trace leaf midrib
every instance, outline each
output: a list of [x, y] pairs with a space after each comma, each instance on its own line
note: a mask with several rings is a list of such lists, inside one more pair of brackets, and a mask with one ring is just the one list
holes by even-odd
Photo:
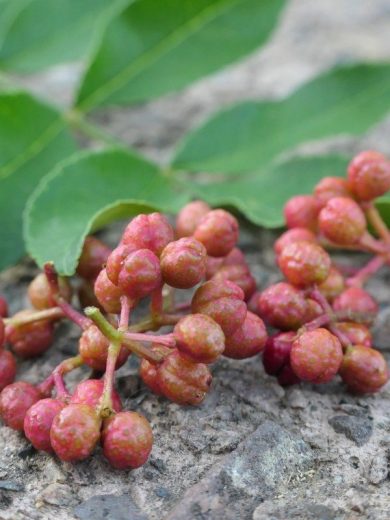
[[[76, 105], [79, 110], [87, 111], [93, 106], [98, 104], [124, 85], [128, 81], [135, 77], [150, 64], [154, 62], [169, 51], [175, 49], [187, 38], [189, 34], [193, 34], [212, 21], [219, 15], [227, 12], [242, 0], [221, 0], [221, 2], [206, 7], [190, 20], [178, 27], [171, 33], [141, 55], [107, 82], [98, 88], [81, 103]], [[83, 85], [84, 81], [88, 74], [88, 68], [81, 85]], [[92, 64], [95, 57], [91, 61]]]

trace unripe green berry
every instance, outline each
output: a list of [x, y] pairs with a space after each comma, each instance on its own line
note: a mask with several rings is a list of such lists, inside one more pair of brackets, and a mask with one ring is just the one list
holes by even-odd
[[184, 289], [194, 287], [204, 278], [206, 270], [206, 263], [207, 253], [205, 247], [198, 241], [194, 238], [190, 237], [186, 237], [170, 243], [165, 247], [161, 254], [160, 258], [163, 281], [172, 287]]

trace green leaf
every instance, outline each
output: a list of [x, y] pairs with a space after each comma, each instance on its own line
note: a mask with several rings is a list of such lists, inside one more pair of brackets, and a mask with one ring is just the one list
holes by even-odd
[[57, 167], [42, 181], [30, 199], [25, 214], [25, 234], [28, 251], [41, 267], [47, 261], [53, 261], [58, 271], [66, 276], [74, 273], [85, 236], [90, 232], [116, 219], [154, 210], [168, 211], [177, 211], [188, 199], [188, 194], [179, 195], [175, 192], [168, 179], [161, 174], [157, 166], [136, 155], [121, 149], [111, 149], [99, 152], [84, 152], [75, 156]]
[[390, 227], [390, 192], [387, 193], [387, 194], [380, 198], [376, 200], [376, 205], [381, 215], [388, 227]]
[[149, 99], [186, 86], [191, 82], [236, 60], [252, 51], [266, 41], [286, 0], [139, 0], [127, 8], [108, 28], [98, 51], [87, 70], [77, 98], [77, 106], [86, 111], [98, 106], [133, 103]]
[[217, 114], [202, 126], [188, 135], [180, 145], [173, 162], [173, 168], [192, 171], [229, 172], [255, 171], [261, 169], [284, 151], [290, 150], [308, 140], [315, 140], [338, 134], [360, 134], [383, 117], [390, 108], [390, 65], [386, 64], [360, 65], [334, 70], [310, 82], [282, 101], [270, 102], [248, 102], [239, 104]]
[[5, 14], [0, 14], [0, 30], [4, 24], [6, 29], [5, 36], [0, 52], [0, 69], [10, 70], [25, 73], [33, 72], [58, 63], [82, 59], [90, 50], [108, 22], [123, 6], [128, 4], [130, 0], [28, 0], [3, 0], [0, 4], [0, 8], [5, 9]]
[[22, 213], [27, 199], [39, 181], [57, 162], [75, 151], [76, 147], [70, 135], [65, 128], [59, 113], [52, 108], [34, 99], [26, 93], [11, 92], [0, 95], [0, 251], [0, 269], [12, 264], [20, 258], [25, 251], [22, 234]]
[[251, 221], [256, 224], [271, 228], [282, 226], [284, 222], [283, 213], [283, 207], [286, 201], [291, 197], [298, 194], [310, 193], [318, 181], [325, 176], [344, 176], [348, 160], [340, 156], [319, 156], [317, 157], [304, 157], [296, 158], [267, 170], [250, 176], [246, 176], [239, 180], [222, 182], [201, 186], [194, 184], [193, 189], [196, 194], [214, 206], [227, 205], [235, 207]]

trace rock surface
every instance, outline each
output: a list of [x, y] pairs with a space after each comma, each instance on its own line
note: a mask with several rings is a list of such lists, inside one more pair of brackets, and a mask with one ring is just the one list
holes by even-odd
[[[35, 452], [19, 434], [3, 426], [0, 430], [0, 520], [84, 520], [189, 519], [320, 520], [387, 520], [390, 516], [390, 483], [388, 473], [390, 446], [390, 388], [377, 395], [361, 399], [347, 394], [339, 381], [326, 385], [283, 389], [265, 375], [259, 360], [239, 362], [224, 359], [214, 367], [214, 388], [204, 404], [197, 409], [181, 407], [153, 396], [138, 382], [136, 363], [131, 361], [119, 371], [119, 388], [126, 407], [137, 409], [151, 421], [156, 441], [150, 460], [143, 468], [128, 473], [112, 470], [98, 451], [92, 459], [75, 465], [63, 464], [46, 454]], [[388, 0], [329, 0], [323, 1], [291, 0], [269, 45], [244, 62], [198, 83], [185, 91], [138, 107], [101, 113], [99, 117], [106, 129], [147, 155], [164, 162], [183, 133], [222, 106], [240, 99], [282, 97], [306, 80], [333, 65], [358, 60], [388, 60], [390, 56], [390, 5]], [[261, 287], [278, 279], [272, 251], [273, 234], [248, 227], [242, 232], [241, 243]], [[76, 351], [78, 330], [63, 323], [58, 329], [56, 343], [38, 365], [27, 361], [21, 363], [18, 377], [34, 382], [45, 377], [53, 366]], [[69, 103], [70, 89], [78, 78], [79, 68], [60, 67], [45, 74], [20, 80], [22, 84], [54, 102]], [[364, 147], [374, 147], [390, 154], [390, 118], [361, 138], [333, 138], [325, 143], [305, 145], [304, 151], [341, 150], [351, 153]], [[25, 305], [24, 289], [35, 273], [33, 264], [26, 262], [0, 275], [0, 291], [7, 295], [13, 312]], [[385, 271], [369, 287], [382, 305], [375, 331], [378, 344], [389, 359], [390, 273]], [[116, 227], [106, 233], [107, 241], [115, 242]], [[69, 377], [70, 386], [80, 378], [80, 372]]]

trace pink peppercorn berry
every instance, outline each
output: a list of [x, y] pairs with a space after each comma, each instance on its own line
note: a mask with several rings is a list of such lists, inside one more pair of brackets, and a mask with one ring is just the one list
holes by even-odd
[[203, 244], [207, 250], [207, 254], [213, 257], [224, 257], [234, 248], [238, 240], [239, 230], [238, 222], [231, 214], [224, 210], [219, 209], [208, 212], [199, 223], [194, 232], [194, 238]]
[[174, 231], [167, 218], [160, 213], [155, 212], [150, 214], [141, 214], [134, 218], [127, 226], [122, 236], [121, 243], [125, 245], [129, 245], [135, 249], [147, 249], [151, 251], [157, 256], [159, 257], [162, 251], [166, 246], [170, 242], [174, 239]]
[[[70, 400], [70, 403], [79, 404], [87, 404], [93, 408], [97, 407], [102, 396], [104, 384], [104, 379], [89, 379], [79, 383], [76, 387]], [[122, 405], [121, 400], [115, 388], [112, 393], [112, 399], [113, 411], [118, 412], [122, 410]]]
[[41, 398], [41, 395], [38, 389], [29, 383], [22, 381], [18, 381], [7, 386], [3, 389], [0, 395], [0, 416], [6, 425], [15, 430], [22, 431], [24, 426], [24, 418], [29, 408]]
[[345, 197], [337, 197], [328, 201], [321, 211], [319, 217], [319, 224], [320, 230], [327, 239], [336, 244], [345, 246], [358, 244], [360, 240], [366, 232], [366, 220], [363, 212], [358, 204], [352, 199]]
[[295, 242], [288, 245], [283, 249], [278, 258], [279, 267], [286, 278], [290, 283], [297, 287], [305, 288], [315, 284], [320, 284], [325, 281], [329, 274], [331, 265], [331, 261], [328, 253], [320, 246], [311, 242]]
[[50, 430], [55, 416], [65, 407], [65, 403], [57, 399], [47, 398], [38, 401], [29, 408], [24, 418], [24, 433], [31, 443], [36, 449], [51, 452], [53, 451], [51, 446], [50, 437]]
[[211, 211], [210, 207], [207, 203], [197, 200], [186, 204], [178, 214], [176, 220], [176, 234], [178, 238], [187, 237], [192, 236], [196, 228], [204, 216]]
[[386, 384], [389, 379], [389, 370], [386, 361], [380, 352], [372, 348], [368, 348], [362, 345], [356, 345], [347, 347], [339, 373], [341, 377], [351, 391], [358, 393], [374, 393], [380, 390]]
[[193, 287], [199, 283], [205, 277], [206, 269], [206, 263], [207, 253], [205, 247], [199, 241], [192, 237], [186, 237], [170, 243], [165, 247], [161, 254], [160, 258], [163, 281], [172, 287], [177, 288], [184, 289]]
[[315, 197], [311, 195], [298, 195], [289, 199], [284, 208], [284, 214], [286, 225], [289, 229], [298, 227], [308, 229], [314, 233], [317, 231], [318, 223], [318, 214], [320, 209], [320, 205]]
[[242, 325], [231, 335], [226, 338], [223, 356], [234, 359], [243, 359], [253, 357], [262, 351], [265, 345], [267, 338], [267, 333], [263, 320], [253, 313], [248, 311]]
[[10, 351], [0, 349], [0, 391], [2, 391], [5, 387], [9, 385], [14, 381], [16, 373], [16, 362], [14, 357]]

